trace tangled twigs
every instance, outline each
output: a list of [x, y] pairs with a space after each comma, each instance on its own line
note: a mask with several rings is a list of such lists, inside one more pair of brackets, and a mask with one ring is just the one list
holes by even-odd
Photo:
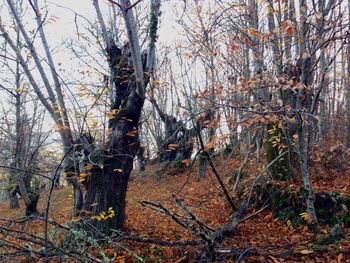
[[198, 261], [214, 260], [217, 256], [216, 248], [220, 245], [225, 238], [230, 236], [234, 233], [246, 212], [247, 207], [248, 203], [245, 199], [240, 206], [236, 210], [231, 217], [230, 222], [215, 229], [203, 223], [186, 205], [175, 196], [173, 195], [174, 202], [185, 212], [186, 216], [181, 218], [179, 215], [171, 211], [167, 208], [160, 204], [158, 204], [148, 201], [140, 201], [141, 205], [145, 206], [162, 213], [168, 216], [184, 228], [191, 230], [195, 235], [201, 238], [202, 242], [200, 242], [204, 245], [203, 252], [198, 256]]
[[173, 195], [173, 198], [176, 204], [185, 211], [186, 215], [185, 216], [181, 216], [171, 211], [160, 204], [156, 204], [152, 202], [148, 201], [140, 201], [141, 205], [145, 206], [162, 213], [172, 218], [173, 220], [184, 228], [191, 230], [195, 235], [201, 238], [205, 241], [211, 243], [210, 235], [213, 229], [207, 226], [196, 217], [188, 207], [181, 202], [177, 197]]
[[[28, 222], [26, 221], [31, 221], [36, 220], [45, 221], [45, 218], [43, 217], [32, 215], [30, 216], [26, 216], [14, 219], [10, 219], [0, 218], [0, 221], [7, 222], [7, 227], [10, 227], [16, 224], [22, 224]], [[69, 228], [58, 223], [52, 220], [48, 220], [48, 224], [52, 225], [60, 229], [70, 230]]]
[[[102, 262], [101, 260], [86, 252], [83, 253], [74, 248], [70, 249], [65, 248], [60, 242], [56, 244], [55, 242], [48, 240], [39, 235], [31, 234], [27, 229], [19, 230], [18, 222], [22, 223], [26, 222], [26, 218], [22, 218], [18, 220], [8, 220], [2, 219], [1, 221], [9, 223], [9, 228], [0, 224], [0, 259], [5, 261], [9, 259], [14, 260], [18, 257], [16, 260], [22, 257], [33, 259], [60, 259], [64, 258], [77, 260], [79, 262]], [[66, 230], [69, 229], [54, 222], [49, 222], [50, 224], [58, 228]], [[36, 218], [44, 221], [46, 219], [40, 218]], [[25, 246], [20, 244], [25, 243]]]
[[203, 231], [209, 233], [208, 231], [214, 231], [214, 229], [206, 225], [201, 221], [198, 218], [188, 207], [184, 204], [174, 195], [172, 195], [173, 198], [176, 204], [184, 210], [185, 210], [188, 215], [190, 215], [190, 218], [195, 221], [202, 230]]

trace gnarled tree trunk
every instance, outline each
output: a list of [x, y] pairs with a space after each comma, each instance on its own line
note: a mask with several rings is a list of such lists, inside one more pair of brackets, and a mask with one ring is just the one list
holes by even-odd
[[94, 219], [94, 226], [103, 232], [108, 233], [111, 228], [121, 228], [125, 222], [125, 200], [129, 177], [133, 167], [133, 161], [139, 148], [138, 131], [138, 124], [144, 102], [144, 98], [140, 97], [136, 92], [136, 82], [133, 73], [133, 64], [130, 55], [129, 48], [125, 46], [123, 49], [113, 46], [109, 53], [110, 57], [110, 62], [115, 70], [115, 83], [116, 93], [115, 101], [111, 108], [115, 115], [109, 122], [109, 127], [112, 131], [109, 141], [105, 147], [103, 154], [99, 156], [103, 165], [95, 165], [91, 171], [91, 175], [85, 180], [86, 193], [84, 209], [88, 211], [92, 211], [92, 215], [99, 216], [103, 212], [107, 213], [112, 208], [116, 215], [106, 220], [102, 220]]
[[160, 155], [160, 161], [172, 162], [174, 161], [179, 162], [178, 166], [182, 167], [181, 161], [191, 158], [193, 147], [192, 136], [193, 138], [192, 132], [188, 129], [186, 127], [182, 121], [177, 119], [173, 116], [164, 113], [160, 108], [154, 98], [151, 98], [151, 102], [159, 115], [165, 126], [165, 130], [164, 137], [160, 143], [160, 147], [159, 151]]
[[84, 183], [86, 189], [84, 209], [92, 212], [92, 225], [100, 231], [109, 234], [112, 229], [119, 229], [123, 227], [125, 222], [125, 217], [126, 195], [128, 184], [128, 180], [133, 167], [133, 161], [139, 148], [138, 131], [139, 121], [145, 98], [145, 89], [149, 80], [149, 75], [144, 73], [153, 69], [155, 49], [155, 43], [157, 35], [158, 20], [160, 4], [160, 0], [152, 0], [151, 7], [149, 40], [149, 47], [147, 56], [141, 54], [136, 28], [136, 23], [132, 10], [128, 10], [131, 5], [130, 0], [120, 0], [119, 3], [122, 10], [129, 42], [122, 48], [117, 47], [113, 39], [110, 39], [106, 33], [106, 28], [100, 12], [97, 0], [94, 1], [97, 14], [100, 19], [100, 24], [104, 33], [103, 36], [107, 49], [108, 58], [114, 83], [115, 95], [111, 108], [114, 116], [109, 120], [109, 129], [112, 131], [109, 139], [102, 152], [98, 155], [101, 158], [100, 165], [94, 165]]

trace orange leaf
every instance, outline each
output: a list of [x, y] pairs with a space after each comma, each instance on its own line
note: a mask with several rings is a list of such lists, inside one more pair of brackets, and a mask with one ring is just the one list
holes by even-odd
[[84, 178], [88, 176], [88, 174], [83, 172], [84, 173], [80, 173], [80, 177]]

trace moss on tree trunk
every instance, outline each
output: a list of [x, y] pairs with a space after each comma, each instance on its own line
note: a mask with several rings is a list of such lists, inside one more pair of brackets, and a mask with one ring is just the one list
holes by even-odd
[[[268, 202], [270, 205], [271, 209], [276, 217], [285, 222], [290, 221], [294, 227], [302, 223], [306, 223], [305, 218], [301, 215], [306, 212], [306, 190], [302, 187], [287, 187], [287, 188], [274, 184], [268, 184], [264, 187], [258, 187], [255, 189], [254, 196], [255, 205], [260, 206]], [[320, 224], [332, 226], [336, 224], [341, 223], [350, 228], [350, 196], [343, 196], [335, 192], [328, 192], [320, 191], [315, 193], [314, 202], [316, 214]]]
[[[266, 161], [268, 164], [280, 156], [281, 152], [285, 151], [286, 145], [286, 140], [282, 131], [280, 127], [279, 129], [275, 124], [268, 124], [267, 127], [267, 138], [265, 146], [266, 150]], [[269, 170], [272, 178], [279, 180], [288, 180], [292, 178], [292, 173], [288, 157], [290, 155], [285, 155], [280, 157], [277, 161], [270, 166]]]

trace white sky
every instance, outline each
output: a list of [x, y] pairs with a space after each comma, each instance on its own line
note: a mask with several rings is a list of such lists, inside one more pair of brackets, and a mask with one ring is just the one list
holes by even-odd
[[[98, 77], [94, 74], [90, 77], [81, 74], [82, 66], [74, 56], [63, 43], [70, 39], [78, 43], [76, 32], [75, 17], [74, 12], [85, 17], [93, 23], [97, 20], [95, 10], [91, 0], [53, 0], [49, 1], [39, 0], [39, 7], [48, 7], [47, 21], [50, 21], [50, 18], [55, 18], [55, 22], [51, 24], [46, 24], [44, 29], [51, 49], [54, 50], [54, 60], [56, 64], [61, 65], [57, 68], [66, 70], [58, 72], [65, 81], [89, 81], [100, 84], [102, 84]], [[179, 33], [181, 29], [179, 25], [175, 22], [176, 17], [174, 5], [179, 4], [178, 0], [172, 1], [166, 0], [162, 2], [161, 12], [162, 11], [160, 27], [159, 28], [159, 35], [158, 46], [163, 46], [172, 45], [176, 39], [180, 37]], [[23, 0], [24, 5], [28, 8], [26, 14], [23, 18], [27, 31], [36, 29], [37, 27], [33, 11], [30, 7], [27, 0]], [[14, 32], [10, 25], [9, 11], [6, 5], [6, 0], [0, 0], [0, 13], [2, 21], [7, 28], [10, 35], [14, 36]], [[107, 4], [108, 0], [100, 0], [100, 5], [103, 13], [108, 19]], [[37, 37], [34, 44], [43, 57], [44, 53], [41, 47], [40, 39]], [[79, 31], [85, 31], [81, 24], [87, 24], [84, 20], [78, 17]], [[7, 100], [6, 96], [0, 96], [0, 102], [7, 104]], [[98, 52], [95, 42], [91, 48], [91, 53]], [[54, 123], [49, 118], [50, 125], [47, 125], [46, 128], [51, 129]], [[33, 72], [34, 76], [41, 82], [38, 73]], [[150, 0], [145, 0], [141, 3], [148, 5]], [[0, 69], [0, 80], [4, 77]], [[70, 86], [69, 88], [75, 90], [75, 88]], [[101, 59], [100, 55], [95, 57]], [[108, 65], [102, 61], [102, 64]], [[17, 0], [12, 0], [17, 3]], [[1, 44], [3, 39], [0, 39]]]

